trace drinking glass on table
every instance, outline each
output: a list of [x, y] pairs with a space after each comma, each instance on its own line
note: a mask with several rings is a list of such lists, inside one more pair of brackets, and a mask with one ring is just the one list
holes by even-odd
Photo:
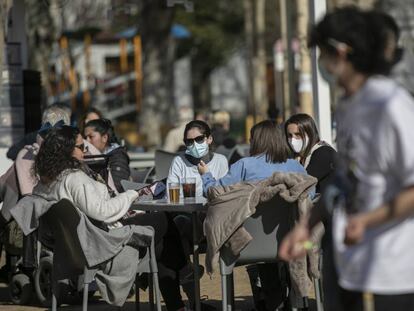
[[172, 182], [168, 184], [169, 197], [169, 201], [172, 203], [178, 203], [180, 198], [180, 183], [176, 182]]
[[190, 177], [188, 178], [182, 178], [181, 181], [183, 192], [183, 194], [184, 200], [193, 199], [195, 198], [196, 188], [196, 178], [194, 177]]

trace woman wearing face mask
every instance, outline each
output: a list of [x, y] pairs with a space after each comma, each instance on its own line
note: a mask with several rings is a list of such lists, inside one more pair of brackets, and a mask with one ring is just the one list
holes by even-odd
[[295, 160], [289, 159], [290, 151], [284, 139], [282, 131], [273, 121], [265, 120], [253, 126], [251, 130], [250, 157], [243, 158], [232, 165], [227, 175], [219, 179], [215, 178], [210, 169], [202, 160], [198, 166], [199, 172], [202, 176], [204, 193], [206, 193], [209, 187], [217, 185], [222, 185], [222, 186], [234, 184], [243, 181], [256, 181], [268, 178], [275, 172], [287, 172], [306, 173], [303, 167]]
[[194, 120], [187, 124], [184, 131], [184, 143], [186, 147], [185, 153], [179, 155], [174, 159], [169, 172], [167, 182], [179, 182], [183, 178], [187, 178], [191, 177], [196, 178], [196, 196], [203, 196], [203, 191], [201, 178], [198, 172], [197, 166], [202, 160], [206, 165], [213, 176], [218, 179], [225, 176], [228, 170], [228, 164], [227, 160], [223, 155], [211, 152], [209, 147], [213, 141], [211, 134], [211, 130], [207, 123], [199, 120]]
[[[298, 161], [290, 158], [291, 153], [285, 139], [282, 131], [278, 125], [268, 119], [253, 126], [250, 132], [250, 156], [243, 158], [231, 165], [230, 169], [227, 175], [219, 179], [214, 178], [206, 165], [202, 161], [199, 165], [199, 171], [202, 176], [204, 193], [207, 193], [209, 188], [220, 185], [225, 186], [234, 184], [245, 181], [260, 181], [270, 177], [276, 172], [295, 173], [307, 174], [304, 168]], [[281, 303], [286, 301], [286, 292], [284, 277], [279, 272], [279, 268], [284, 269], [284, 265], [274, 264], [257, 265], [258, 271], [262, 288], [261, 297], [268, 310], [275, 310]], [[255, 284], [258, 280], [251, 280], [251, 284]]]
[[[226, 157], [220, 154], [211, 152], [210, 147], [213, 140], [210, 127], [204, 121], [198, 120], [194, 120], [187, 124], [184, 131], [184, 143], [187, 150], [175, 157], [170, 168], [167, 183], [174, 182], [180, 182], [182, 178], [195, 178], [196, 182], [196, 196], [203, 196], [203, 190], [201, 177], [196, 166], [202, 161], [208, 167], [212, 175], [216, 178], [220, 178], [226, 175], [228, 168], [228, 163]], [[191, 253], [192, 237], [192, 222], [187, 213], [175, 216], [174, 221], [179, 229], [184, 250], [187, 256]], [[195, 298], [194, 300], [193, 275], [191, 265], [187, 265], [180, 273], [180, 282], [190, 302], [190, 306], [194, 306]], [[199, 232], [199, 236], [202, 236], [202, 227], [203, 215], [196, 228]], [[208, 310], [210, 306], [203, 303], [201, 309]]]
[[321, 140], [314, 120], [308, 114], [297, 114], [290, 117], [285, 123], [285, 131], [289, 145], [295, 155], [297, 160], [304, 166], [308, 174], [318, 179], [318, 183], [316, 189], [316, 193], [321, 193], [332, 180], [335, 165], [334, 164], [334, 160], [336, 152], [329, 144]]
[[331, 284], [324, 271], [324, 286], [337, 287], [337, 294], [325, 293], [325, 310], [344, 310], [359, 311], [365, 309], [365, 293], [371, 293], [369, 303], [376, 310], [412, 310], [414, 305], [414, 275], [412, 239], [414, 232], [414, 219], [409, 211], [414, 207], [414, 151], [412, 140], [414, 129], [414, 104], [412, 96], [397, 83], [385, 76], [398, 58], [394, 40], [398, 37], [398, 28], [392, 18], [388, 18], [389, 22], [380, 22], [381, 16], [373, 17], [374, 11], [368, 14], [357, 9], [344, 7], [328, 13], [318, 24], [312, 27], [309, 45], [320, 48], [320, 68], [335, 78], [337, 87], [341, 88], [343, 95], [336, 107], [338, 158], [336, 172], [335, 185], [328, 187], [320, 205], [313, 208], [309, 217], [299, 222], [294, 230], [285, 237], [279, 250], [279, 256], [286, 261], [303, 255], [306, 251], [301, 245], [309, 238], [315, 224], [320, 220], [332, 219], [332, 250], [329, 255], [335, 262], [338, 280]]

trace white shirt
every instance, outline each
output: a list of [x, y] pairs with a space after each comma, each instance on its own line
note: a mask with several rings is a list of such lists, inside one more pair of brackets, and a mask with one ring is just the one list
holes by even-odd
[[[182, 178], [189, 178], [193, 177], [196, 178], [196, 196], [203, 196], [203, 185], [201, 177], [198, 171], [197, 166], [192, 164], [186, 159], [184, 155], [179, 155], [174, 158], [170, 168], [169, 173], [167, 180], [167, 184], [171, 182], [180, 182]], [[220, 154], [214, 153], [211, 161], [207, 163], [207, 167], [212, 174], [215, 179], [219, 179], [226, 175], [228, 170], [228, 163], [226, 157]]]
[[[337, 142], [340, 160], [338, 164], [338, 170], [346, 173], [351, 186], [350, 193], [354, 194], [352, 207], [358, 212], [376, 209], [383, 203], [388, 202], [406, 187], [414, 185], [414, 101], [407, 92], [390, 79], [383, 77], [374, 77], [369, 79], [360, 91], [353, 96], [342, 101], [337, 112], [337, 121], [338, 129]], [[402, 221], [390, 223], [367, 231], [362, 243], [349, 247], [343, 244], [346, 216], [344, 210], [339, 209], [334, 211], [333, 228], [334, 246], [340, 285], [347, 290], [367, 291], [379, 294], [395, 294], [414, 293], [414, 218], [409, 218]]]

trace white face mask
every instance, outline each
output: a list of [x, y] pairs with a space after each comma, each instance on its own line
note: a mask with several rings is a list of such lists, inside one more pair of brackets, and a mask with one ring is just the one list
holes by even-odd
[[305, 149], [308, 143], [308, 139], [309, 140], [307, 136], [305, 136], [305, 141], [304, 143], [302, 139], [297, 139], [293, 137], [289, 140], [289, 143], [292, 148], [293, 149], [295, 153], [299, 153], [304, 149]]
[[335, 85], [337, 81], [337, 77], [332, 73], [329, 72], [326, 68], [326, 67], [320, 59], [318, 61], [318, 65], [319, 71], [323, 79], [328, 83], [332, 85]]

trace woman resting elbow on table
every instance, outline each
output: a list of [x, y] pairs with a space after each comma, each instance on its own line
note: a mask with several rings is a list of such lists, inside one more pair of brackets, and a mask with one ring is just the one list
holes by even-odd
[[198, 168], [203, 184], [203, 191], [206, 196], [209, 187], [220, 185], [224, 186], [233, 184], [244, 181], [259, 181], [270, 177], [274, 172], [290, 172], [307, 174], [305, 168], [297, 161], [290, 158], [290, 151], [283, 134], [280, 128], [273, 121], [265, 120], [253, 126], [251, 130], [250, 157], [242, 158], [231, 166], [229, 172], [223, 177], [219, 179], [215, 179], [204, 162], [200, 162]]
[[139, 214], [129, 217], [125, 217], [132, 203], [141, 194], [136, 191], [130, 190], [112, 197], [106, 185], [91, 178], [83, 167], [84, 143], [78, 129], [64, 125], [61, 129], [52, 130], [46, 137], [35, 160], [34, 171], [38, 176], [40, 181], [34, 192], [40, 195], [48, 201], [56, 202], [67, 198], [77, 208], [90, 218], [100, 222], [109, 229], [117, 226], [128, 225], [135, 225], [152, 226], [155, 231], [155, 242], [158, 246], [161, 241], [164, 247], [157, 261], [175, 272], [175, 279], [168, 276], [160, 277], [160, 288], [168, 310], [179, 310], [184, 308], [179, 289], [178, 271], [187, 263], [182, 247], [179, 234], [175, 225], [164, 213]]
[[[210, 187], [219, 185], [224, 186], [233, 184], [244, 181], [259, 181], [267, 178], [276, 172], [289, 172], [307, 174], [304, 168], [297, 160], [289, 159], [290, 151], [281, 129], [273, 122], [269, 120], [264, 120], [251, 128], [250, 157], [242, 158], [231, 166], [227, 175], [222, 178], [217, 180], [212, 176], [207, 167], [201, 162], [198, 167], [203, 183], [203, 190], [206, 195]], [[285, 264], [281, 262], [273, 264], [256, 264], [262, 287], [261, 290], [267, 310], [274, 310], [284, 302], [287, 301], [285, 284], [289, 283], [284, 278], [284, 274], [279, 271], [287, 271]], [[251, 284], [257, 284], [256, 280], [251, 280]], [[249, 272], [249, 277], [253, 278], [251, 273]], [[253, 269], [249, 267], [249, 271]]]

